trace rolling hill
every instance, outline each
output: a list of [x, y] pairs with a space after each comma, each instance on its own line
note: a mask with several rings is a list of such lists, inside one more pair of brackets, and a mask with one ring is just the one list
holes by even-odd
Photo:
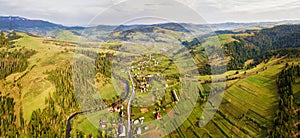
[[[184, 75], [198, 85], [198, 100], [194, 109], [182, 125], [174, 131], [163, 137], [252, 137], [283, 136], [296, 137], [300, 135], [295, 130], [299, 125], [299, 120], [295, 119], [299, 113], [299, 71], [300, 44], [299, 39], [300, 25], [277, 25], [283, 23], [256, 23], [238, 24], [234, 23], [212, 24], [213, 27], [224, 31], [216, 34], [225, 54], [227, 64], [226, 79], [226, 88], [222, 102], [219, 108], [210, 110], [216, 110], [214, 117], [203, 127], [200, 122], [205, 118], [201, 115], [206, 104], [214, 105], [207, 100], [209, 95], [213, 95], [212, 78], [219, 76], [211, 74], [211, 66], [205, 52], [205, 46], [212, 44], [212, 35], [203, 36], [199, 39], [187, 38], [190, 30], [198, 34], [206, 34], [210, 32], [206, 25], [182, 24], [171, 23], [148, 25], [124, 25], [119, 27], [106, 25], [101, 25], [93, 27], [68, 27], [40, 20], [31, 20], [20, 17], [0, 17], [0, 24], [1, 33], [0, 42], [0, 101], [1, 105], [0, 120], [1, 124], [0, 137], [65, 137], [68, 133], [73, 137], [81, 137], [88, 136], [99, 137], [118, 136], [119, 126], [117, 116], [127, 120], [126, 102], [121, 99], [125, 92], [121, 93], [116, 92], [124, 85], [114, 81], [112, 77], [127, 78], [119, 74], [112, 74], [111, 70], [112, 60], [127, 60], [121, 56], [127, 56], [131, 59], [141, 60], [130, 67], [138, 66], [134, 71], [135, 81], [139, 81], [139, 90], [151, 87], [152, 83], [143, 82], [152, 76], [149, 72], [155, 76], [167, 78], [166, 95], [157, 99], [157, 92], [153, 94], [157, 103], [142, 109], [136, 107], [132, 108], [133, 115], [131, 119], [145, 117], [145, 124], [150, 120], [158, 120], [158, 115], [171, 117], [184, 112], [174, 108], [178, 103], [171, 94], [172, 88], [176, 89], [180, 98], [189, 99], [189, 92], [179, 91], [180, 77], [176, 72], [177, 69], [173, 61], [165, 56], [152, 55], [138, 58], [133, 57], [150, 41], [155, 42], [159, 48], [163, 47], [168, 48], [172, 42], [183, 42], [187, 49], [186, 51], [177, 51], [180, 55], [191, 54], [194, 61], [198, 66], [189, 70], [199, 71], [199, 76]], [[140, 128], [144, 133], [138, 135], [136, 130], [133, 135], [139, 137], [154, 136], [159, 136], [160, 130], [149, 127], [147, 130], [144, 126]], [[78, 82], [74, 82], [73, 75], [77, 72], [83, 73], [96, 72], [87, 83], [79, 76]], [[87, 63], [77, 59], [74, 55], [80, 53], [79, 59], [87, 59], [96, 58], [92, 62], [96, 67], [85, 70], [78, 70], [74, 67], [89, 67]], [[101, 99], [84, 100], [83, 97], [97, 97], [88, 92], [96, 88], [103, 95]], [[140, 50], [125, 50], [130, 49], [132, 41], [139, 41]], [[78, 104], [80, 100], [89, 104], [90, 109], [81, 109]], [[74, 88], [82, 87], [81, 97], [77, 97]], [[87, 42], [78, 42], [81, 36], [86, 37]], [[262, 28], [254, 30], [247, 30], [254, 25]], [[155, 72], [156, 67], [162, 70], [162, 76]], [[137, 77], [140, 71], [147, 75], [143, 77]], [[107, 40], [107, 36], [113, 41], [97, 42], [103, 40]], [[180, 62], [187, 64], [186, 59], [182, 58]], [[92, 47], [99, 45], [104, 46], [99, 49]], [[137, 92], [138, 97], [147, 94]], [[90, 123], [89, 116], [96, 120]], [[79, 82], [86, 85], [73, 85]], [[169, 111], [170, 108], [178, 111], [173, 112]], [[103, 119], [112, 118], [110, 122]], [[158, 125], [165, 125], [159, 121]], [[232, 29], [243, 28], [237, 31]], [[8, 31], [12, 29], [16, 31]]]

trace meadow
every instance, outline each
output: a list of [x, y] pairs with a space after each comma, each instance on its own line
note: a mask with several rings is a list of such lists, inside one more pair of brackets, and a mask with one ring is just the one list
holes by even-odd
[[[163, 56], [154, 55], [153, 58], [156, 58], [161, 63], [156, 67], [163, 71], [161, 75], [168, 79], [164, 82], [153, 82], [157, 85], [162, 86], [165, 82], [169, 86], [161, 96], [154, 95], [155, 99], [153, 104], [146, 108], [148, 113], [142, 113], [141, 108], [137, 106], [132, 106], [133, 120], [143, 116], [146, 122], [155, 120], [155, 111], [160, 111], [163, 116], [167, 116], [165, 120], [167, 123], [158, 122], [156, 126], [149, 127], [166, 127], [166, 130], [172, 130], [175, 123], [181, 124], [179, 128], [164, 137], [266, 137], [268, 133], [268, 128], [272, 127], [276, 111], [278, 110], [279, 96], [276, 84], [276, 79], [281, 70], [285, 68], [286, 64], [298, 64], [299, 57], [274, 57], [251, 68], [236, 69], [228, 71], [220, 75], [193, 75], [196, 68], [184, 68], [195, 64], [190, 63], [188, 52], [181, 52], [182, 49], [175, 49], [163, 43], [159, 43], [151, 49], [158, 52], [160, 47], [165, 47], [175, 51], [170, 55], [171, 51], [162, 52]], [[44, 38], [31, 36], [21, 33], [17, 33], [22, 37], [16, 41], [16, 45], [24, 46], [26, 48], [37, 52], [28, 59], [28, 67], [24, 71], [11, 74], [4, 79], [0, 81], [0, 91], [13, 97], [15, 102], [16, 125], [21, 126], [20, 115], [20, 111], [22, 111], [25, 122], [29, 122], [32, 116], [34, 110], [48, 108], [49, 98], [55, 94], [57, 87], [49, 78], [49, 72], [72, 65], [76, 47], [78, 43], [65, 40], [71, 34], [67, 30], [59, 34], [60, 40], [49, 38]], [[103, 111], [97, 111], [79, 115], [72, 119], [72, 129], [71, 134], [75, 136], [78, 133], [95, 136], [115, 135], [115, 130], [98, 130], [99, 124], [99, 119], [110, 120], [119, 116], [117, 113], [106, 113], [109, 111], [106, 107]], [[199, 126], [199, 122], [204, 119], [202, 113], [205, 106], [207, 96], [211, 90], [211, 85], [210, 83], [212, 78], [221, 78], [226, 75], [227, 81], [223, 99], [221, 104], [213, 118], [204, 126]], [[96, 79], [96, 85], [101, 96], [107, 103], [111, 104], [121, 98], [120, 93], [125, 91], [120, 87], [116, 87], [113, 85], [121, 85], [113, 79], [109, 78], [111, 72], [107, 71], [102, 74], [98, 73]], [[118, 49], [123, 45], [117, 42], [93, 43], [86, 42], [82, 44], [95, 46], [91, 48], [82, 47], [78, 49], [88, 50], [102, 54], [113, 53], [118, 55], [135, 56], [145, 49], [136, 49], [136, 46], [130, 47], [131, 43], [126, 43], [123, 50]], [[184, 103], [180, 108], [176, 108], [177, 103], [171, 93], [172, 89], [176, 91], [181, 100], [198, 97], [195, 106], [191, 103]], [[180, 70], [188, 74], [184, 78], [192, 82], [190, 88], [180, 92], [181, 86], [177, 85], [185, 80], [176, 78], [180, 76]], [[223, 34], [218, 37], [221, 45], [236, 41], [231, 34]], [[298, 77], [292, 87], [295, 96], [299, 101], [300, 93], [300, 80]], [[147, 136], [155, 136], [167, 132], [155, 131], [144, 131], [140, 137]], [[143, 76], [149, 74], [153, 75], [158, 71], [153, 65], [149, 65], [149, 69], [141, 73]], [[207, 62], [207, 55], [194, 55], [195, 61], [197, 63]], [[147, 94], [137, 93], [137, 97], [135, 103], [148, 101], [142, 98]], [[214, 40], [209, 40], [203, 45], [206, 46], [215, 44]], [[190, 92], [195, 90], [196, 86], [199, 91], [198, 95], [194, 95]], [[253, 62], [253, 58], [245, 62], [245, 67], [249, 64]], [[107, 124], [111, 127], [115, 124], [115, 120]], [[80, 109], [75, 108], [67, 111], [80, 111]], [[201, 51], [203, 47], [199, 47], [195, 50]], [[132, 75], [139, 73], [139, 71], [133, 71]], [[56, 108], [60, 109], [59, 103], [56, 103]], [[70, 38], [78, 40], [78, 38], [73, 36]], [[230, 57], [225, 57], [226, 61], [230, 60]], [[240, 34], [240, 36], [245, 36], [250, 34]], [[171, 55], [177, 52], [177, 55], [171, 57]], [[175, 116], [178, 120], [171, 120]], [[10, 50], [18, 49], [21, 47], [17, 47]], [[120, 69], [117, 66], [114, 71]], [[123, 74], [122, 78], [128, 78]], [[177, 36], [182, 34], [171, 34]], [[189, 110], [192, 106], [194, 110]], [[175, 110], [170, 112], [170, 108]], [[173, 58], [173, 61], [167, 58]], [[164, 40], [168, 38], [161, 38]]]

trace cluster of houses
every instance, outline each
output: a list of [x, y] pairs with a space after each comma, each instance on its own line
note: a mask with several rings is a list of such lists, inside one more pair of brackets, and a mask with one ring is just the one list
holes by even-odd
[[109, 112], [113, 113], [114, 112], [118, 112], [121, 118], [122, 117], [125, 115], [124, 110], [124, 106], [123, 105], [119, 106], [117, 105], [115, 105], [109, 109]]
[[[144, 121], [144, 117], [140, 117], [140, 118], [133, 120], [131, 120], [131, 123], [134, 125], [139, 126], [134, 129], [136, 135], [137, 134], [141, 134], [142, 132], [142, 130], [147, 130], [149, 129], [148, 126], [140, 127], [140, 125], [143, 125]], [[126, 129], [122, 122], [123, 121], [118, 121], [121, 122], [121, 125], [117, 126], [117, 124], [115, 123], [112, 124], [113, 128], [117, 128], [117, 135], [120, 137], [125, 137], [126, 135]], [[120, 113], [120, 117], [124, 117], [124, 107], [123, 105], [117, 106], [119, 105], [113, 105], [109, 110], [110, 113], [116, 112]], [[102, 120], [100, 120], [99, 124], [102, 128], [106, 128], [107, 126], [107, 122]], [[161, 114], [157, 112], [155, 115], [156, 120], [157, 119], [161, 119], [163, 117], [160, 115]]]
[[139, 76], [134, 76], [134, 78], [135, 78], [137, 82], [136, 87], [136, 89], [140, 89], [140, 92], [149, 92], [150, 90], [150, 86], [151, 86], [150, 82], [150, 78], [152, 78], [152, 75], [149, 74], [143, 77], [141, 77], [142, 79], [139, 78]]
[[[144, 119], [144, 117], [141, 117], [135, 120], [131, 120], [133, 121], [131, 123], [134, 125], [143, 125]], [[142, 132], [142, 130], [140, 126], [139, 126], [135, 128], [135, 133], [137, 134], [141, 134]], [[148, 129], [148, 128], [145, 129], [145, 126], [144, 128], [145, 130]]]
[[[149, 74], [148, 74], [144, 76], [140, 76], [139, 74], [135, 74], [134, 77], [135, 81], [136, 79], [136, 84], [135, 88], [136, 90], [140, 90], [141, 93], [150, 92], [151, 88], [151, 82], [150, 84], [151, 79], [162, 79], [161, 75], [158, 73], [153, 75]], [[164, 84], [164, 87], [167, 88], [168, 86], [168, 84]]]
[[[140, 91], [142, 93], [150, 92], [151, 88], [151, 79], [155, 79], [163, 77], [159, 74], [154, 74], [140, 75], [144, 73], [143, 72], [142, 70], [148, 67], [154, 65], [148, 63], [154, 63], [155, 66], [158, 65], [159, 61], [158, 63], [154, 58], [153, 60], [150, 53], [150, 56], [149, 61], [147, 56], [144, 57], [145, 60], [138, 63], [136, 67], [132, 66], [130, 68], [131, 71], [139, 70], [134, 75], [135, 83], [136, 81], [135, 89]], [[132, 129], [137, 135], [142, 133], [142, 131], [145, 131], [149, 129], [148, 126], [143, 126], [144, 121], [144, 117], [140, 117], [140, 118], [131, 120], [131, 124], [136, 127]], [[111, 124], [115, 130], [117, 130], [116, 134], [120, 137], [126, 137], [126, 128], [124, 124], [120, 121], [120, 125], [115, 124]], [[109, 110], [109, 112], [113, 113], [115, 112], [119, 113], [120, 117], [121, 118], [125, 116], [124, 108], [123, 105], [113, 105]], [[171, 90], [171, 96], [172, 94], [174, 100], [178, 102], [179, 100], [175, 90]], [[162, 119], [162, 115], [158, 112], [154, 112], [154, 116], [156, 120]], [[107, 127], [107, 122], [100, 120], [100, 126], [103, 128]], [[164, 87], [167, 88], [169, 87], [168, 84], [164, 84]]]
[[[137, 126], [134, 130], [136, 135], [137, 134], [138, 135], [142, 133], [142, 130], [146, 131], [147, 130], [150, 128], [147, 126], [141, 127], [142, 124], [143, 126], [144, 118], [145, 117], [141, 117], [137, 119], [131, 121], [132, 124]], [[160, 115], [161, 114], [157, 112], [155, 115], [156, 119], [160, 119], [163, 117]]]
[[157, 66], [159, 63], [159, 62], [155, 60], [157, 59], [152, 59], [152, 57], [150, 53], [149, 60], [147, 60], [146, 61], [147, 57], [148, 56], [144, 56], [143, 59], [146, 59], [143, 61], [142, 61], [138, 63], [137, 62], [137, 67], [131, 66], [131, 71], [138, 70], [142, 70], [149, 67], [151, 62], [155, 65], [153, 66]]
[[[112, 123], [112, 128], [111, 128], [108, 130], [114, 129], [116, 130], [116, 134], [120, 137], [125, 137], [126, 135], [126, 128], [125, 126], [122, 122], [120, 118], [119, 117], [120, 124], [114, 123]], [[100, 119], [99, 123], [100, 127], [105, 128], [107, 127], [107, 122]]]
[[[140, 117], [140, 118], [133, 120], [131, 120], [131, 124], [135, 125], [136, 127], [132, 130], [134, 130], [135, 134], [141, 134], [143, 129], [145, 131], [149, 129], [149, 127], [147, 126], [141, 127], [142, 124], [143, 126], [144, 118], [145, 117]], [[117, 130], [116, 133], [119, 137], [126, 137], [126, 133], [127, 134], [125, 125], [121, 122], [123, 121], [119, 121], [120, 123], [118, 126], [117, 123], [112, 123], [112, 128], [110, 129], [114, 129]], [[107, 126], [107, 122], [106, 122], [102, 120], [101, 121], [100, 119], [99, 124], [102, 128], [106, 128]]]
[[137, 125], [139, 124], [143, 125], [144, 119], [144, 117], [141, 117], [135, 120], [132, 120], [132, 124]]
[[[152, 58], [151, 53], [149, 56], [145, 56], [143, 57], [144, 61], [141, 61], [137, 63], [137, 65], [129, 67], [132, 73], [133, 72], [137, 70], [138, 70], [137, 73], [134, 74], [133, 77], [136, 81], [136, 84], [135, 89], [140, 91], [141, 93], [150, 92], [151, 88], [151, 82], [150, 84], [151, 79], [156, 77], [160, 79], [162, 79], [162, 77], [159, 73], [155, 74], [151, 75], [153, 74], [141, 75], [143, 74], [143, 70], [150, 67], [150, 66], [154, 66], [153, 65], [149, 63], [153, 63], [156, 67], [159, 63], [156, 59]], [[165, 88], [169, 87], [168, 86], [168, 84], [165, 84]]]
[[[117, 130], [116, 133], [119, 137], [125, 137], [126, 135], [126, 128], [124, 124], [120, 121], [121, 123], [119, 125], [116, 123], [112, 123], [112, 128], [110, 129], [114, 129]], [[107, 126], [107, 122], [102, 120], [101, 121], [100, 119], [99, 124], [102, 128], [106, 128]]]

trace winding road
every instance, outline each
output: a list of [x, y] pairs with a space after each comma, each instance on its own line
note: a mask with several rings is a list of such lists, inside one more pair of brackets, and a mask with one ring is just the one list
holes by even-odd
[[[70, 132], [72, 129], [71, 124], [71, 120], [78, 115], [91, 112], [93, 110], [87, 110], [83, 111], [78, 111], [70, 115], [67, 119], [66, 136], [66, 138], [70, 138]], [[128, 117], [129, 115], [128, 120], [128, 137], [131, 137], [131, 135], [129, 135], [131, 130], [129, 129], [131, 129], [130, 118], [130, 108], [131, 102], [134, 96], [135, 91], [134, 89], [134, 85], [132, 77], [130, 73], [130, 71], [128, 71], [129, 77], [132, 84], [133, 89], [128, 104]], [[129, 94], [130, 87], [129, 86], [128, 82], [125, 80], [121, 79], [122, 82], [125, 83], [126, 87], [126, 92], [125, 97], [122, 98], [118, 101], [112, 104], [112, 105], [120, 103], [123, 101], [124, 101], [128, 98]], [[95, 112], [99, 111], [103, 111], [100, 109], [96, 109], [98, 110], [94, 110]], [[109, 107], [108, 105], [107, 107]]]
[[76, 112], [70, 115], [67, 120], [66, 136], [66, 138], [68, 138], [70, 137], [70, 132], [72, 128], [71, 127], [71, 119], [80, 114], [86, 113], [91, 111], [92, 110], [88, 110], [84, 111]]
[[131, 116], [130, 108], [132, 101], [134, 97], [135, 91], [134, 83], [132, 78], [131, 73], [132, 72], [128, 71], [128, 74], [130, 78], [130, 80], [132, 84], [132, 92], [128, 102], [127, 108], [128, 118], [128, 137], [131, 138], [131, 124], [130, 120]]

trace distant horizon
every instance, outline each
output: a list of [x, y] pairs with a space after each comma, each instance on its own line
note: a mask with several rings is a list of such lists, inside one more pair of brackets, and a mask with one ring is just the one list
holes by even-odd
[[[300, 20], [300, 0], [255, 0], [251, 1], [239, 0], [100, 0], [91, 0], [87, 1], [79, 0], [69, 0], [59, 1], [61, 0], [43, 1], [25, 0], [21, 1], [15, 0], [1, 0], [0, 11], [0, 15], [10, 16], [19, 15], [17, 16], [33, 19], [39, 19], [67, 26], [83, 26], [108, 25], [116, 25], [138, 17], [154, 16], [166, 21], [172, 21], [197, 24], [216, 24], [229, 22], [240, 23], [263, 22], [276, 22], [286, 20]], [[93, 20], [93, 24], [89, 22]]]
[[[259, 23], [272, 23], [289, 22], [299, 22], [300, 24], [300, 19], [284, 19], [282, 20], [273, 20], [255, 21], [233, 21], [215, 22], [200, 23], [182, 22], [161, 22], [143, 23], [123, 24], [119, 24], [122, 25], [126, 26], [143, 25], [147, 25], [164, 24], [170, 23], [187, 24], [202, 25], [206, 25], [223, 24], [228, 24], [232, 23], [237, 24], [249, 24], [254, 23], [252, 24]], [[26, 17], [18, 15], [0, 15], [0, 17], [8, 18], [10, 17], [19, 18], [23, 18], [29, 20], [34, 20], [39, 21], [37, 20], [48, 22], [55, 24], [60, 25], [67, 27], [86, 27], [103, 26], [120, 26], [117, 24], [90, 24], [89, 26], [79, 25], [68, 25], [61, 23], [60, 23], [46, 19], [42, 18], [34, 18]]]

